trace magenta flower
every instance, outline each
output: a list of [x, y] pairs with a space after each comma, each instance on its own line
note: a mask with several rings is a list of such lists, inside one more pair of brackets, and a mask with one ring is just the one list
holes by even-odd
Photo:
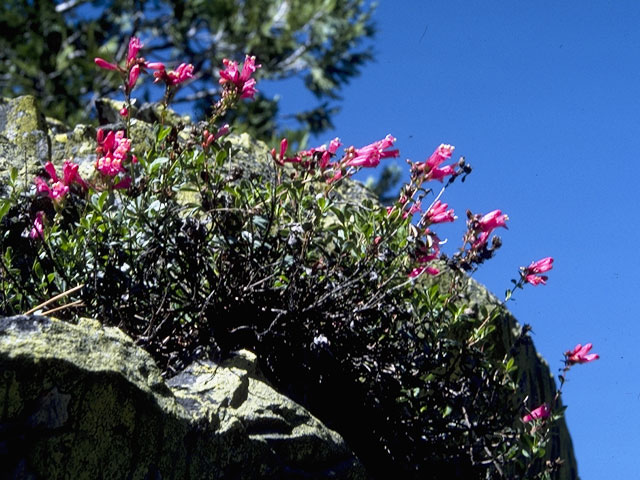
[[428, 180], [437, 180], [442, 182], [445, 177], [450, 175], [454, 176], [458, 174], [455, 169], [455, 165], [448, 165], [443, 167], [436, 167], [430, 170], [426, 178]]
[[494, 229], [498, 227], [503, 227], [508, 229], [505, 222], [508, 220], [508, 216], [506, 214], [502, 214], [501, 210], [495, 210], [483, 216], [478, 222], [479, 229], [483, 232], [490, 232]]
[[494, 210], [475, 221], [475, 226], [476, 236], [475, 240], [471, 246], [472, 249], [477, 249], [486, 244], [491, 233], [495, 228], [502, 227], [507, 228], [506, 223], [508, 216], [499, 210]]
[[131, 64], [137, 60], [137, 56], [139, 52], [143, 45], [137, 37], [131, 37], [129, 42], [127, 60], [127, 65]]
[[95, 59], [94, 57], [94, 62], [101, 68], [109, 70], [118, 70], [118, 66], [114, 64], [110, 63], [103, 59], [98, 57], [96, 57]]
[[447, 144], [441, 144], [425, 162], [416, 163], [412, 168], [415, 171], [421, 171], [426, 173], [426, 180], [437, 180], [442, 182], [445, 177], [449, 175], [457, 175], [458, 173], [455, 168], [455, 164], [442, 167], [440, 166], [443, 162], [451, 157], [455, 147]]
[[525, 282], [536, 286], [540, 284], [545, 284], [548, 279], [547, 275], [537, 275], [546, 272], [552, 269], [553, 259], [552, 257], [547, 257], [532, 263], [526, 268], [522, 267], [522, 276]]
[[255, 56], [246, 55], [244, 64], [241, 72], [238, 71], [238, 66], [237, 62], [229, 60], [225, 58], [223, 62], [225, 69], [219, 71], [220, 76], [219, 83], [237, 94], [242, 98], [253, 98], [257, 90], [255, 89], [256, 81], [251, 76], [261, 65], [255, 65]]
[[34, 221], [33, 227], [29, 233], [29, 237], [33, 239], [44, 239], [43, 228], [43, 222], [44, 212], [39, 210], [36, 214], [36, 217]]
[[454, 213], [454, 210], [452, 209], [447, 210], [448, 204], [440, 202], [438, 199], [429, 209], [426, 213], [427, 220], [430, 224], [434, 224], [448, 222], [453, 222], [457, 218]]
[[138, 58], [138, 54], [143, 45], [137, 37], [131, 37], [128, 47], [127, 57], [124, 66], [120, 66], [116, 64], [108, 62], [103, 59], [98, 57], [94, 58], [94, 62], [101, 68], [109, 70], [117, 70], [123, 78], [125, 90], [128, 95], [134, 87], [139, 77], [140, 73], [144, 72], [144, 68], [149, 64], [142, 58]]
[[136, 64], [130, 69], [128, 80], [127, 87], [129, 91], [133, 90], [140, 74], [140, 65]]
[[301, 159], [297, 157], [289, 158], [285, 157], [288, 146], [288, 140], [285, 138], [283, 138], [280, 143], [279, 149], [279, 153], [280, 154], [276, 155], [276, 149], [272, 147], [271, 153], [272, 157], [277, 164], [283, 166], [285, 162], [298, 163]]
[[36, 189], [37, 193], [42, 193], [49, 197], [56, 203], [61, 202], [68, 193], [70, 185], [75, 184], [79, 185], [84, 189], [88, 188], [86, 182], [82, 179], [78, 173], [78, 165], [73, 163], [65, 159], [63, 166], [63, 177], [61, 180], [58, 176], [54, 166], [51, 162], [47, 162], [44, 168], [50, 178], [49, 182], [39, 177], [35, 177]]
[[160, 63], [156, 64], [147, 64], [147, 68], [154, 68], [158, 71], [154, 72], [155, 79], [153, 83], [157, 83], [161, 81], [165, 82], [167, 86], [176, 86], [193, 77], [194, 66], [191, 64], [181, 63], [176, 69], [167, 72], [163, 64]]
[[529, 422], [535, 420], [541, 419], [545, 419], [549, 417], [551, 413], [549, 406], [545, 402], [541, 405], [527, 414], [521, 418], [523, 422]]
[[97, 133], [97, 138], [98, 146], [95, 150], [99, 156], [96, 161], [95, 168], [104, 175], [110, 177], [114, 177], [120, 173], [125, 171], [123, 164], [127, 159], [131, 145], [131, 141], [124, 136], [124, 131], [119, 131], [115, 132], [111, 131], [105, 137], [103, 129], [99, 129]]
[[351, 149], [344, 164], [345, 166], [373, 168], [377, 166], [382, 158], [396, 157], [399, 156], [399, 150], [385, 150], [392, 146], [396, 140], [393, 136], [388, 135], [383, 139], [358, 149]]
[[578, 364], [588, 363], [592, 361], [596, 360], [600, 358], [598, 354], [589, 354], [593, 344], [589, 343], [583, 346], [579, 344], [572, 350], [565, 352], [565, 362], [568, 366]]
[[454, 146], [446, 144], [441, 144], [427, 160], [424, 165], [427, 169], [431, 170], [438, 167], [446, 160], [450, 158], [455, 148]]
[[319, 168], [323, 170], [329, 166], [332, 157], [340, 146], [341, 144], [340, 139], [337, 137], [330, 141], [328, 148], [324, 145], [299, 152], [297, 156], [302, 160], [308, 159], [307, 165], [311, 165], [311, 160], [317, 159]]

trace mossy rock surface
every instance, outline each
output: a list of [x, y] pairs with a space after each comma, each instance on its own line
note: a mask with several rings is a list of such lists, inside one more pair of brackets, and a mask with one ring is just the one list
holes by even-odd
[[365, 471], [339, 435], [325, 427], [302, 407], [274, 391], [257, 370], [255, 355], [242, 351], [221, 365], [210, 363], [195, 364], [167, 383], [162, 378], [151, 357], [117, 328], [103, 327], [98, 321], [85, 319], [76, 324], [39, 316], [21, 316], [0, 319], [0, 443], [0, 463], [9, 478], [86, 479], [102, 478], [223, 479], [365, 479]]
[[50, 142], [47, 132], [47, 126], [45, 118], [39, 109], [35, 97], [27, 95], [11, 99], [0, 98], [0, 186], [6, 184], [10, 169], [14, 167], [19, 170], [19, 182], [24, 183], [26, 178], [29, 183], [50, 157]]

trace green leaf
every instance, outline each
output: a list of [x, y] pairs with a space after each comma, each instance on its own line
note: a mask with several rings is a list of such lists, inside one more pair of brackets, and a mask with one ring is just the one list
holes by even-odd
[[224, 162], [227, 157], [227, 151], [225, 150], [221, 150], [216, 154], [215, 161], [216, 166], [221, 167], [224, 163]]
[[165, 157], [158, 157], [148, 166], [148, 170], [151, 175], [155, 174], [161, 166], [169, 162], [169, 158]]
[[0, 221], [7, 214], [11, 207], [11, 203], [9, 199], [0, 199]]
[[168, 135], [171, 131], [172, 127], [169, 125], [160, 128], [157, 135], [157, 143], [161, 143]]

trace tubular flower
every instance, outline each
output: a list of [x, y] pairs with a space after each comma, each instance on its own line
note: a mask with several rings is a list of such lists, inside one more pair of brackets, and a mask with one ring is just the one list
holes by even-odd
[[549, 406], [545, 402], [541, 405], [533, 410], [528, 414], [522, 417], [522, 422], [529, 422], [535, 420], [541, 419], [545, 419], [549, 417], [551, 413]]
[[378, 166], [382, 158], [396, 157], [399, 156], [399, 150], [385, 150], [392, 146], [396, 140], [393, 136], [388, 135], [383, 139], [358, 149], [353, 149], [348, 153], [345, 165], [355, 167], [365, 167], [370, 168]]
[[502, 214], [501, 210], [495, 210], [480, 218], [478, 222], [479, 229], [483, 232], [490, 232], [494, 229], [498, 227], [503, 227], [509, 229], [506, 225], [506, 221], [508, 220], [508, 216], [506, 214]]
[[535, 286], [541, 284], [545, 285], [548, 278], [546, 275], [537, 275], [546, 272], [552, 269], [553, 259], [552, 257], [546, 257], [538, 261], [533, 262], [527, 267], [521, 267], [522, 271], [521, 275], [526, 283], [529, 283]]
[[145, 68], [157, 68], [158, 64], [145, 62], [144, 58], [138, 57], [139, 52], [143, 45], [137, 37], [131, 37], [128, 46], [127, 56], [125, 64], [122, 66], [112, 63], [98, 57], [94, 58], [94, 62], [98, 67], [109, 70], [115, 70], [119, 72], [123, 79], [125, 90], [128, 95], [135, 86], [139, 77], [140, 73], [143, 73]]
[[176, 69], [167, 72], [163, 64], [159, 63], [160, 64], [147, 64], [146, 66], [157, 70], [154, 74], [155, 79], [153, 83], [157, 83], [161, 81], [165, 82], [167, 86], [176, 86], [193, 77], [194, 66], [191, 64], [181, 63]]
[[592, 361], [596, 360], [600, 358], [598, 354], [589, 354], [593, 344], [589, 343], [583, 346], [579, 344], [572, 350], [565, 352], [565, 362], [568, 366], [578, 364], [588, 363]]
[[29, 237], [33, 239], [38, 239], [36, 238], [42, 239], [44, 238], [43, 229], [43, 223], [44, 211], [38, 211], [34, 220], [33, 227], [29, 233]]
[[449, 175], [456, 176], [458, 173], [455, 168], [455, 164], [442, 167], [440, 165], [445, 161], [451, 157], [455, 147], [447, 144], [441, 144], [425, 162], [420, 162], [413, 165], [412, 170], [414, 171], [426, 173], [426, 180], [437, 180], [442, 182], [445, 177]]
[[143, 45], [137, 37], [131, 37], [128, 47], [127, 64], [128, 66], [137, 60], [137, 56], [139, 52]]
[[495, 228], [502, 227], [507, 228], [506, 223], [509, 217], [505, 214], [502, 214], [501, 210], [495, 210], [487, 214], [486, 214], [475, 221], [474, 229], [476, 233], [476, 237], [471, 247], [473, 249], [477, 249], [486, 244], [491, 233]]
[[255, 65], [255, 56], [246, 55], [244, 64], [241, 72], [238, 71], [238, 66], [237, 62], [223, 59], [224, 69], [219, 71], [220, 76], [219, 83], [224, 86], [232, 90], [242, 98], [249, 98], [253, 99], [257, 91], [255, 88], [256, 80], [250, 77], [261, 65]]
[[446, 144], [441, 144], [434, 152], [425, 163], [425, 167], [429, 169], [433, 169], [437, 167], [452, 156], [452, 154], [455, 148], [454, 146]]
[[49, 182], [40, 177], [35, 177], [36, 189], [37, 193], [43, 193], [57, 203], [61, 202], [68, 193], [70, 186], [75, 183], [79, 185], [84, 189], [88, 188], [86, 182], [82, 179], [78, 173], [78, 165], [73, 163], [65, 159], [63, 166], [63, 177], [61, 180], [58, 176], [54, 166], [51, 162], [47, 162], [44, 168], [50, 178]]
[[[330, 141], [328, 148], [324, 145], [299, 152], [297, 156], [308, 166], [312, 165], [312, 160], [317, 160], [318, 167], [323, 170], [329, 166], [332, 155], [333, 157], [341, 144], [340, 139], [337, 137]], [[303, 161], [309, 159], [305, 162]]]
[[447, 210], [449, 204], [443, 203], [438, 200], [432, 205], [426, 213], [427, 220], [430, 224], [434, 224], [448, 222], [453, 222], [457, 218], [454, 213], [454, 210], [452, 209]]
[[[105, 136], [103, 130], [99, 129], [97, 135], [98, 146], [95, 150], [99, 156], [96, 161], [95, 168], [104, 175], [109, 177], [113, 177], [125, 171], [123, 164], [126, 160], [131, 146], [131, 141], [124, 136], [124, 131], [119, 131], [115, 132], [111, 131]], [[133, 164], [135, 162], [132, 157]]]

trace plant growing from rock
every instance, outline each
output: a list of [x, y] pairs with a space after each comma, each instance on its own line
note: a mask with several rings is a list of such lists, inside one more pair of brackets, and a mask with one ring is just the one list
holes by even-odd
[[[95, 174], [83, 179], [73, 161], [64, 162], [62, 175], [49, 163], [30, 191], [19, 190], [16, 171], [11, 174], [7, 195], [0, 200], [2, 238], [0, 311], [4, 315], [37, 311], [72, 320], [87, 315], [121, 328], [152, 354], [167, 376], [173, 376], [199, 357], [223, 358], [243, 347], [256, 353], [269, 380], [344, 436], [374, 477], [429, 478], [446, 472], [453, 478], [552, 478], [561, 466], [550, 450], [552, 420], [563, 413], [558, 395], [547, 404], [524, 412], [515, 357], [520, 348], [531, 341], [526, 327], [504, 344], [504, 305], [483, 305], [473, 301], [473, 286], [467, 275], [495, 254], [502, 242], [492, 233], [509, 219], [499, 209], [482, 215], [467, 212], [467, 229], [460, 250], [450, 257], [442, 254], [436, 225], [457, 219], [441, 198], [447, 187], [472, 172], [464, 158], [448, 164], [455, 148], [443, 144], [424, 162], [411, 162], [411, 178], [388, 208], [348, 178], [361, 168], [375, 168], [386, 158], [399, 155], [391, 135], [362, 147], [342, 147], [339, 138], [321, 147], [290, 153], [286, 139], [261, 158], [246, 157], [241, 141], [220, 123], [230, 109], [255, 94], [256, 59], [247, 55], [242, 66], [227, 60], [219, 74], [222, 92], [207, 120], [194, 125], [165, 123], [165, 117], [155, 128], [152, 147], [141, 152], [130, 140], [133, 86], [146, 69], [165, 85], [165, 108], [181, 83], [194, 73], [187, 63], [170, 72], [160, 63], [138, 58], [139, 42], [132, 38], [126, 63], [121, 66], [96, 58], [98, 66], [120, 72], [125, 96], [124, 129], [97, 132]], [[526, 284], [544, 284], [553, 261], [549, 257], [524, 268], [506, 299]], [[571, 365], [596, 359], [580, 346], [568, 353], [561, 383]]]

